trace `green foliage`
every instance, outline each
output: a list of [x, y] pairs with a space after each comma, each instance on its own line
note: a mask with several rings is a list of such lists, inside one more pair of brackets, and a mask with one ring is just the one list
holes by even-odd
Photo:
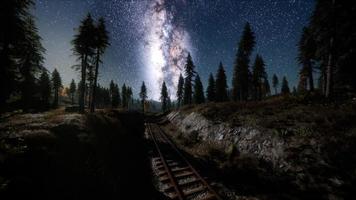
[[54, 94], [53, 107], [57, 107], [59, 103], [59, 94], [60, 90], [62, 87], [62, 82], [59, 72], [58, 73], [57, 69], [54, 69], [53, 73], [52, 71], [52, 85]]

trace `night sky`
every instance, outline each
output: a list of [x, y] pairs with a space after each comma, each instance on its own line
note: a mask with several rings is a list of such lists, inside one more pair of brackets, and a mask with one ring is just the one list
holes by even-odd
[[168, 87], [174, 98], [176, 84], [178, 76], [184, 65], [184, 55], [190, 52], [205, 87], [210, 71], [215, 74], [220, 60], [224, 65], [230, 87], [237, 44], [240, 38], [244, 24], [249, 21], [256, 36], [257, 41], [252, 61], [256, 53], [261, 54], [266, 63], [266, 69], [270, 79], [274, 73], [280, 76], [286, 75], [290, 82], [290, 86], [296, 85], [299, 67], [296, 60], [297, 52], [297, 45], [303, 26], [306, 25], [314, 6], [314, 0], [184, 0], [57, 0], [36, 0], [36, 7], [34, 12], [46, 52], [45, 59], [45, 67], [51, 71], [56, 68], [60, 71], [64, 84], [68, 84], [71, 79], [79, 80], [79, 72], [75, 71], [70, 67], [78, 63], [71, 50], [72, 47], [70, 43], [80, 22], [89, 11], [96, 18], [103, 16], [106, 20], [108, 29], [110, 33], [111, 45], [106, 51], [100, 71], [99, 82], [106, 87], [111, 79], [120, 84], [125, 83], [133, 87], [135, 96], [137, 96], [142, 81], [145, 81], [149, 89], [149, 97], [157, 100], [159, 96], [159, 88], [163, 78], [167, 83]]

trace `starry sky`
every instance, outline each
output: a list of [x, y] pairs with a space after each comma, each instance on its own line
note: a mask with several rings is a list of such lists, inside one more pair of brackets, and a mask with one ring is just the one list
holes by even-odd
[[149, 97], [157, 100], [159, 96], [159, 87], [164, 79], [167, 83], [169, 91], [174, 99], [178, 76], [184, 65], [184, 58], [189, 51], [206, 88], [208, 76], [211, 72], [215, 74], [220, 60], [223, 64], [226, 71], [229, 87], [231, 84], [232, 74], [237, 45], [241, 35], [244, 24], [249, 22], [256, 36], [256, 46], [251, 60], [253, 60], [256, 53], [261, 54], [266, 63], [266, 70], [270, 79], [275, 72], [280, 77], [287, 76], [291, 86], [296, 85], [299, 67], [296, 60], [297, 52], [297, 45], [303, 26], [306, 26], [314, 6], [314, 0], [59, 0], [35, 0], [36, 6], [33, 11], [36, 18], [43, 45], [46, 49], [45, 62], [45, 67], [51, 71], [56, 67], [61, 74], [64, 84], [68, 84], [72, 79], [79, 80], [80, 73], [73, 70], [71, 66], [79, 63], [71, 51], [72, 47], [70, 43], [81, 20], [90, 12], [94, 18], [104, 17], [107, 23], [111, 45], [106, 51], [103, 60], [104, 62], [100, 69], [99, 84], [107, 86], [111, 79], [121, 85], [125, 83], [133, 87], [135, 96], [137, 96], [142, 81], [146, 82]]

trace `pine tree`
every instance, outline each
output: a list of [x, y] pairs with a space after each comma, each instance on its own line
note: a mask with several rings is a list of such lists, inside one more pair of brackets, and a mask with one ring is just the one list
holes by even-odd
[[51, 83], [50, 78], [46, 70], [43, 70], [43, 71], [39, 79], [39, 85], [40, 97], [40, 101], [44, 109], [48, 109], [50, 106], [51, 88]]
[[299, 75], [298, 92], [301, 93], [301, 94], [306, 92], [307, 91], [308, 77], [309, 69], [308, 69], [304, 67], [303, 67], [300, 72]]
[[98, 76], [99, 70], [99, 63], [101, 63], [101, 56], [104, 54], [105, 50], [109, 45], [109, 40], [108, 33], [106, 29], [105, 22], [103, 18], [100, 18], [97, 27], [95, 27], [94, 47], [96, 49], [95, 58], [95, 65], [94, 84], [94, 88], [91, 95], [92, 97], [92, 101], [93, 101], [90, 108], [90, 111], [93, 112], [95, 111], [95, 96], [96, 90], [95, 90], [97, 83]]
[[309, 28], [305, 27], [303, 30], [303, 33], [298, 45], [299, 51], [298, 60], [299, 62], [302, 66], [304, 73], [308, 78], [310, 91], [313, 91], [314, 89], [313, 67], [313, 59], [315, 58], [316, 50], [316, 44], [313, 36]]
[[286, 77], [284, 76], [282, 81], [281, 92], [283, 95], [290, 94], [290, 90], [288, 82]]
[[184, 92], [184, 79], [182, 75], [183, 74], [180, 74], [177, 87], [177, 107], [180, 107], [181, 106], [183, 102]]
[[246, 23], [241, 39], [238, 46], [238, 50], [235, 61], [234, 65], [234, 69], [232, 85], [233, 86], [232, 91], [233, 100], [247, 100], [249, 93], [248, 95], [249, 85], [249, 68], [250, 56], [252, 52], [255, 45], [255, 38], [254, 34], [251, 29], [249, 23]]
[[58, 107], [59, 101], [59, 94], [60, 90], [62, 87], [62, 83], [60, 75], [58, 71], [56, 70], [58, 69], [54, 69], [54, 71], [52, 73], [52, 83], [54, 94], [53, 108], [54, 107]]
[[81, 82], [82, 82], [80, 90], [79, 99], [79, 107], [80, 112], [84, 112], [85, 105], [86, 87], [86, 77], [87, 69], [90, 57], [94, 54], [94, 41], [96, 40], [93, 40], [95, 32], [95, 29], [93, 20], [90, 14], [88, 14], [86, 18], [81, 22], [81, 24], [78, 29], [78, 33], [75, 35], [73, 40], [72, 41], [74, 55], [78, 56], [81, 62]]
[[122, 87], [122, 94], [121, 92], [122, 98], [122, 106], [123, 108], [127, 108], [128, 107], [127, 92], [127, 88], [125, 82]]
[[[26, 0], [18, 1], [13, 0], [9, 1], [0, 1], [0, 14], [1, 12], [0, 22], [2, 31], [0, 31], [0, 90], [0, 111], [5, 108], [6, 101], [13, 92], [18, 88], [20, 80], [23, 80], [18, 73], [19, 71], [19, 62], [23, 63], [27, 63], [27, 67], [29, 64], [31, 69], [26, 67], [27, 72], [31, 72], [34, 66], [32, 61], [36, 60], [41, 61], [41, 59], [30, 57], [33, 55], [38, 55], [38, 53], [42, 53], [40, 49], [39, 37], [37, 33], [37, 30], [34, 25], [29, 23], [33, 22], [30, 12], [30, 8], [34, 5], [34, 1], [30, 0]], [[26, 92], [24, 87], [21, 91]], [[35, 39], [34, 41], [29, 40], [30, 38]], [[22, 86], [25, 86], [24, 81]], [[30, 44], [34, 45], [32, 48]]]
[[144, 111], [145, 108], [145, 103], [148, 96], [147, 95], [147, 89], [145, 85], [145, 82], [142, 82], [141, 89], [139, 95], [141, 99], [141, 106], [144, 113], [145, 109]]
[[74, 105], [74, 98], [76, 91], [76, 85], [74, 79], [72, 79], [69, 90], [70, 95], [71, 99], [71, 104]]
[[221, 102], [228, 101], [227, 90], [227, 84], [225, 72], [224, 68], [222, 63], [220, 62], [218, 70], [216, 76], [216, 95], [215, 99], [217, 102]]
[[211, 73], [209, 77], [208, 83], [207, 92], [206, 90], [207, 100], [210, 102], [214, 102], [216, 99], [216, 88], [214, 76]]
[[264, 79], [263, 88], [263, 97], [265, 97], [270, 96], [271, 92], [270, 86], [269, 82], [267, 78]]
[[272, 80], [272, 84], [275, 91], [275, 95], [276, 95], [278, 94], [278, 90], [277, 92], [279, 85], [279, 80], [276, 74], [274, 74]]
[[168, 109], [168, 102], [169, 104], [168, 99], [169, 101], [168, 91], [166, 85], [166, 84], [167, 83], [163, 82], [161, 90], [161, 98], [160, 96], [161, 102], [161, 106], [162, 106], [161, 108], [163, 112], [166, 112]]
[[263, 58], [259, 55], [257, 53], [255, 60], [254, 67], [253, 65], [252, 80], [252, 84], [253, 96], [254, 100], [261, 100], [263, 95], [262, 93], [264, 84], [264, 79], [268, 78], [267, 77], [267, 75], [265, 71], [265, 64]]
[[185, 77], [186, 75], [184, 82], [184, 93], [183, 104], [185, 105], [192, 104], [192, 82], [194, 77], [196, 73], [195, 71], [195, 67], [190, 54], [188, 54], [185, 67]]
[[197, 104], [201, 104], [205, 102], [205, 99], [203, 86], [199, 75], [196, 75], [194, 83], [194, 103]]

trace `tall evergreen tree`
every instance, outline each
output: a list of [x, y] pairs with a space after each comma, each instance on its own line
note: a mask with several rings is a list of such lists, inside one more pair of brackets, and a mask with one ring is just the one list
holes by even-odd
[[95, 96], [96, 90], [95, 90], [97, 83], [98, 76], [99, 70], [99, 65], [101, 61], [101, 56], [104, 54], [105, 50], [109, 45], [109, 38], [108, 33], [106, 29], [105, 22], [103, 18], [100, 18], [98, 24], [95, 28], [94, 47], [96, 52], [95, 53], [95, 68], [94, 81], [94, 85], [92, 93], [92, 98], [93, 103], [91, 104], [90, 111], [93, 112], [95, 111]]
[[314, 89], [313, 67], [313, 59], [315, 58], [316, 48], [316, 44], [314, 38], [314, 37], [309, 29], [310, 28], [305, 27], [303, 30], [303, 33], [298, 45], [299, 51], [298, 60], [299, 62], [302, 66], [304, 73], [304, 75], [307, 75], [309, 84], [309, 88], [312, 92]]
[[[19, 79], [19, 67], [26, 63], [24, 71], [25, 70], [29, 72], [33, 69], [31, 60], [35, 60], [29, 55], [38, 53], [38, 36], [34, 26], [28, 23], [32, 21], [32, 17], [30, 14], [30, 8], [35, 3], [31, 0], [12, 0], [10, 1], [0, 1], [0, 14], [1, 12], [0, 22], [2, 31], [0, 31], [0, 63], [1, 61], [0, 70], [0, 110], [5, 108], [6, 101], [19, 85], [19, 81], [23, 80], [21, 76]], [[37, 40], [35, 41], [27, 40], [32, 37]], [[29, 51], [27, 56], [25, 49]], [[31, 49], [31, 44], [35, 45]], [[21, 91], [25, 92], [24, 87]], [[26, 67], [30, 65], [31, 69]], [[31, 33], [31, 36], [26, 34]], [[34, 49], [34, 52], [30, 51]], [[19, 60], [21, 63], [19, 66]]]
[[203, 86], [199, 75], [196, 75], [194, 83], [194, 103], [197, 104], [201, 104], [205, 102], [205, 99]]
[[90, 57], [94, 54], [94, 42], [95, 40], [93, 39], [95, 32], [95, 28], [93, 20], [90, 14], [88, 14], [86, 18], [81, 22], [81, 24], [78, 29], [78, 33], [75, 35], [73, 40], [72, 41], [74, 55], [78, 56], [78, 58], [81, 62], [81, 82], [82, 82], [80, 90], [79, 99], [79, 107], [80, 112], [84, 112], [85, 105], [86, 85], [86, 77], [87, 69]]
[[71, 99], [71, 104], [74, 105], [74, 98], [76, 91], [77, 87], [76, 89], [76, 85], [74, 79], [72, 79], [72, 82], [71, 80], [69, 91]]
[[161, 98], [160, 96], [161, 102], [161, 106], [162, 106], [161, 108], [163, 112], [166, 112], [168, 109], [168, 105], [169, 101], [168, 103], [169, 98], [168, 91], [166, 85], [166, 84], [164, 81], [161, 88]]
[[206, 90], [207, 100], [210, 102], [214, 102], [216, 99], [216, 88], [214, 76], [211, 73], [209, 77], [208, 83], [207, 92]]
[[180, 74], [177, 87], [177, 107], [180, 107], [181, 106], [183, 102], [184, 92], [184, 79], [182, 75], [183, 74]]
[[309, 69], [308, 69], [304, 67], [303, 67], [300, 72], [299, 75], [298, 92], [301, 93], [305, 93], [307, 90], [308, 81], [308, 77]]
[[281, 92], [283, 95], [290, 94], [290, 91], [289, 84], [286, 77], [284, 76], [282, 81]]
[[257, 53], [255, 60], [255, 62], [253, 66], [252, 78], [252, 82], [253, 96], [254, 100], [261, 100], [263, 95], [262, 93], [264, 85], [264, 81], [267, 77], [267, 75], [265, 71], [265, 64], [263, 58], [259, 55]]
[[275, 91], [275, 95], [277, 95], [278, 94], [279, 80], [276, 74], [274, 74], [272, 78], [272, 84]]
[[52, 71], [52, 83], [54, 94], [53, 107], [58, 107], [59, 103], [59, 94], [60, 90], [62, 87], [62, 82], [59, 72], [58, 73], [57, 69], [54, 69], [53, 73]]
[[128, 108], [127, 92], [127, 88], [125, 82], [122, 87], [121, 96], [122, 94], [122, 107], [124, 108]]
[[141, 104], [143, 112], [144, 112], [145, 107], [145, 103], [146, 101], [148, 96], [147, 95], [147, 89], [145, 83], [146, 82], [142, 82], [141, 89], [139, 95], [141, 99]]
[[51, 88], [51, 81], [49, 76], [46, 70], [43, 70], [43, 71], [39, 79], [39, 85], [40, 97], [40, 101], [44, 108], [47, 109], [50, 107]]
[[228, 100], [227, 89], [228, 86], [227, 85], [226, 77], [224, 68], [222, 63], [220, 62], [218, 70], [216, 76], [216, 95], [215, 100], [218, 102], [223, 102]]
[[263, 88], [263, 97], [265, 97], [270, 96], [271, 92], [270, 86], [269, 82], [267, 78], [264, 79]]
[[183, 104], [185, 105], [192, 104], [192, 82], [194, 77], [196, 73], [195, 71], [195, 67], [190, 54], [188, 54], [185, 66], [185, 72], [184, 89], [184, 93]]
[[238, 50], [235, 61], [234, 66], [233, 78], [232, 85], [233, 86], [232, 90], [232, 94], [233, 100], [247, 100], [249, 93], [248, 95], [249, 85], [249, 70], [250, 56], [252, 52], [255, 45], [255, 37], [253, 32], [250, 27], [249, 23], [246, 23], [241, 39], [238, 46]]
[[117, 108], [120, 104], [120, 95], [119, 86], [112, 81], [114, 80], [111, 80], [109, 88], [110, 97], [111, 105], [112, 108]]

